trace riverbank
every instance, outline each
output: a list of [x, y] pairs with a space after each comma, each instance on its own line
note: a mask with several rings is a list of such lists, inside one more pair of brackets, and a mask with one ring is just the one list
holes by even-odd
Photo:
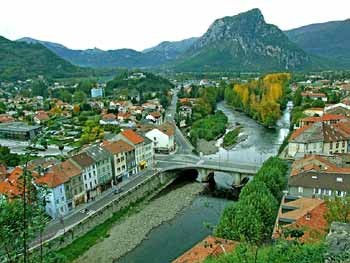
[[144, 239], [145, 239], [150, 231], [164, 222], [172, 219], [183, 209], [191, 204], [191, 203], [198, 194], [203, 191], [204, 187], [202, 184], [196, 183], [190, 183], [183, 186], [154, 199], [143, 207], [139, 212], [134, 214], [118, 223], [110, 230], [106, 238], [91, 248], [83, 255], [75, 261], [76, 263], [91, 262], [107, 263], [112, 262], [133, 249]]

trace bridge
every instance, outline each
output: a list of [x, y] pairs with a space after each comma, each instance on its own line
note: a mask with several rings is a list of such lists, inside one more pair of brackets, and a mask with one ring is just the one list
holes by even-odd
[[156, 168], [161, 171], [168, 172], [179, 170], [197, 170], [200, 178], [203, 182], [208, 179], [209, 175], [215, 172], [223, 172], [228, 173], [234, 177], [234, 185], [241, 185], [242, 180], [246, 177], [250, 177], [256, 174], [261, 165], [256, 164], [251, 164], [237, 163], [230, 161], [215, 160], [197, 156], [192, 153], [194, 148], [192, 145], [176, 125], [174, 118], [176, 110], [177, 94], [176, 90], [171, 103], [167, 110], [166, 121], [173, 123], [175, 126], [175, 139], [177, 150], [175, 154], [163, 156], [159, 155], [156, 156]]
[[199, 179], [202, 181], [207, 181], [210, 175], [212, 175], [216, 172], [223, 172], [231, 175], [234, 179], [234, 186], [240, 186], [244, 178], [254, 176], [257, 172], [260, 167], [256, 164], [251, 164], [237, 163], [229, 161], [222, 161], [214, 160], [206, 158], [201, 158], [195, 155], [191, 154], [184, 154], [178, 153], [170, 156], [162, 157], [164, 156], [157, 156], [156, 161], [156, 166], [159, 171], [164, 172], [178, 171], [195, 170], [198, 172]]

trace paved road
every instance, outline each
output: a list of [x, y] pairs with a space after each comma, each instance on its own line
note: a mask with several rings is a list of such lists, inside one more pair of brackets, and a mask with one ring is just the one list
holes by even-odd
[[[95, 201], [85, 204], [73, 210], [71, 214], [67, 215], [63, 218], [63, 225], [59, 220], [55, 220], [50, 223], [46, 228], [43, 234], [43, 241], [47, 240], [65, 231], [64, 230], [77, 223], [89, 216], [89, 213], [92, 213], [107, 204], [114, 199], [118, 198], [119, 194], [114, 194], [112, 189], [110, 189], [100, 195]], [[154, 174], [155, 170], [146, 170], [135, 177], [122, 186], [123, 192], [128, 190], [139, 184], [145, 180], [149, 177]], [[33, 246], [39, 243], [39, 238], [31, 244]], [[87, 209], [91, 212], [85, 213], [80, 212], [84, 209]]]

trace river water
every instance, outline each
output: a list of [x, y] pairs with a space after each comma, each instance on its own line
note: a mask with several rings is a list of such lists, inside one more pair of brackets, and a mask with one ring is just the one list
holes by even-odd
[[[218, 223], [221, 213], [228, 202], [233, 202], [225, 199], [217, 198], [207, 195], [198, 195], [191, 205], [185, 209], [173, 219], [152, 230], [141, 244], [116, 262], [127, 263], [163, 263], [170, 262], [182, 254], [194, 245], [213, 232], [208, 225], [214, 226]], [[278, 122], [276, 130], [266, 129], [252, 120], [243, 113], [233, 111], [225, 106], [224, 103], [218, 103], [218, 109], [223, 111], [227, 116], [231, 125], [235, 126], [238, 121], [243, 127], [242, 132], [248, 136], [246, 141], [242, 142], [229, 151], [222, 148], [215, 154], [207, 156], [206, 158], [225, 160], [231, 160], [236, 162], [260, 164], [269, 157], [277, 154], [279, 147], [288, 133], [289, 130], [291, 103], [287, 108]], [[232, 178], [218, 172], [214, 177], [218, 183], [230, 184]]]

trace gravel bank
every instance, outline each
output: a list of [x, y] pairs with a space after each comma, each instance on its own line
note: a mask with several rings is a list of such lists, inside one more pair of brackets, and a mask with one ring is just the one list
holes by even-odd
[[137, 246], [147, 235], [149, 231], [166, 221], [171, 220], [178, 213], [192, 202], [197, 194], [203, 190], [203, 185], [198, 183], [189, 183], [182, 187], [176, 189], [152, 201], [148, 204], [139, 212], [132, 215], [114, 226], [111, 230], [108, 237], [88, 250], [88, 251], [74, 262], [78, 263], [89, 262], [93, 263], [97, 262], [102, 263], [112, 262]]

